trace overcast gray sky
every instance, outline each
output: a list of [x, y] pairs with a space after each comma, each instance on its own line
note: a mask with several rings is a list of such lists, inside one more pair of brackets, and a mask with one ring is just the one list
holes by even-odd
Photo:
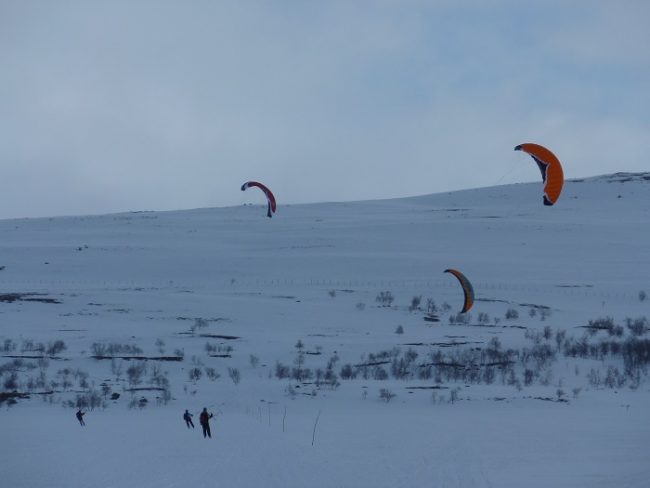
[[567, 178], [621, 171], [649, 171], [650, 145], [650, 2], [642, 0], [592, 1], [449, 0], [341, 1], [276, 0], [260, 1], [64, 1], [0, 0], [0, 218], [175, 209], [262, 203], [263, 195], [238, 190], [249, 179], [265, 182], [275, 192], [279, 205], [290, 203], [397, 197], [539, 179], [539, 171], [530, 158], [512, 150], [517, 143], [535, 142], [548, 146], [562, 160]]

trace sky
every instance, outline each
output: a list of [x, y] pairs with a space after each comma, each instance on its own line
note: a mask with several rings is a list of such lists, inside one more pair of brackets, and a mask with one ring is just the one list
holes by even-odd
[[265, 202], [261, 193], [239, 191], [243, 181], [260, 180], [274, 190], [280, 213], [282, 204], [392, 198], [541, 179], [538, 168], [528, 156], [512, 149], [523, 141], [548, 146], [561, 160], [568, 178], [624, 171], [650, 171], [650, 49], [650, 1], [399, 0], [135, 1], [72, 1], [0, 0], [0, 218], [32, 217], [226, 206]]

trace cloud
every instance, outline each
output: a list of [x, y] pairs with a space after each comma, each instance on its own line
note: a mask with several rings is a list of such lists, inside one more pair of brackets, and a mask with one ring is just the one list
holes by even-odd
[[[171, 2], [3, 2], [0, 9], [0, 82], [0, 143], [0, 217], [184, 208], [240, 204], [244, 200], [238, 186], [249, 178], [267, 182], [282, 203], [396, 197], [494, 184], [520, 161], [511, 151], [515, 144], [529, 140], [549, 145], [568, 163], [567, 172], [572, 177], [642, 167], [648, 148], [647, 87], [649, 79], [643, 2], [588, 3], [490, 1], [486, 2]], [[535, 166], [513, 176], [531, 179], [539, 178]]]

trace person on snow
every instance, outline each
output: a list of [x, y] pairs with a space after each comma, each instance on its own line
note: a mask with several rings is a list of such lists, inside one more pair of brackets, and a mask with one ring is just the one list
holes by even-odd
[[193, 428], [195, 427], [192, 420], [192, 413], [191, 415], [187, 409], [186, 408], [184, 415], [183, 414], [183, 419], [185, 420], [187, 428]]
[[203, 434], [204, 438], [207, 437], [211, 438], [211, 434], [209, 422], [209, 419], [213, 417], [213, 413], [208, 413], [207, 408], [204, 407], [204, 408], [200, 415], [200, 423], [202, 427], [203, 431]]
[[85, 426], [85, 423], [83, 417], [86, 414], [80, 408], [76, 413], [76, 417], [79, 422], [81, 426]]

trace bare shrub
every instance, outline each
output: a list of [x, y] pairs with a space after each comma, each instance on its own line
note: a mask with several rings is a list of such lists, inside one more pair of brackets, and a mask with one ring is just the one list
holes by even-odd
[[190, 332], [194, 335], [195, 334], [197, 330], [199, 330], [207, 328], [209, 324], [207, 320], [203, 318], [195, 318], [194, 322], [190, 328]]
[[160, 388], [167, 389], [169, 388], [169, 380], [166, 372], [163, 372], [161, 366], [155, 364], [152, 368], [151, 374], [149, 379], [149, 383], [156, 386]]
[[531, 386], [534, 380], [535, 376], [535, 374], [533, 370], [529, 369], [525, 369], [524, 374], [524, 385], [527, 386]]
[[549, 341], [553, 336], [553, 332], [550, 326], [545, 326], [543, 330], [543, 336], [545, 340]]
[[338, 382], [338, 378], [336, 374], [333, 370], [333, 366], [326, 368], [323, 378], [323, 383], [333, 390], [337, 388], [341, 384]]
[[451, 314], [449, 317], [449, 324], [464, 325], [469, 324], [471, 320], [471, 314], [467, 313], [460, 313], [456, 314]]
[[628, 329], [634, 336], [641, 336], [645, 334], [649, 329], [649, 325], [647, 317], [641, 317], [636, 319], [626, 318], [626, 325]]
[[18, 376], [16, 372], [12, 372], [9, 376], [3, 383], [4, 389], [7, 391], [14, 391], [18, 390]]
[[76, 396], [75, 403], [75, 407], [81, 409], [88, 409], [93, 410], [99, 407], [106, 407], [99, 392], [92, 390], [90, 392]]
[[328, 291], [328, 295], [332, 298], [335, 298], [336, 296], [336, 290], [332, 289]]
[[249, 362], [252, 367], [255, 368], [259, 365], [259, 357], [255, 355], [251, 354], [249, 357]]
[[358, 302], [355, 306], [355, 307], [358, 311], [362, 311], [365, 310], [366, 306], [366, 304], [362, 302]]
[[290, 367], [283, 364], [278, 361], [277, 360], [275, 367], [275, 376], [279, 379], [289, 378], [291, 375], [291, 371]]
[[112, 343], [106, 344], [96, 342], [92, 344], [91, 349], [94, 356], [108, 357], [127, 354], [130, 355], [138, 355], [142, 354], [143, 350], [135, 344], [131, 345], [127, 344]]
[[201, 369], [198, 367], [193, 367], [195, 368], [191, 368], [188, 372], [188, 376], [190, 380], [191, 381], [195, 383], [201, 378], [203, 373]]
[[382, 291], [377, 295], [376, 300], [382, 306], [386, 307], [390, 307], [393, 302], [395, 299], [393, 295], [390, 291]]
[[381, 388], [379, 394], [379, 398], [385, 402], [388, 403], [394, 398], [397, 396], [393, 392], [388, 389], [384, 388]]
[[478, 317], [478, 322], [481, 324], [489, 324], [490, 320], [490, 318], [488, 314], [484, 312], [479, 312]]
[[610, 336], [621, 337], [624, 335], [624, 329], [621, 325], [617, 325], [607, 331]]
[[121, 360], [118, 362], [115, 358], [111, 359], [111, 371], [114, 376], [118, 379], [119, 379], [122, 373], [123, 369], [123, 361]]
[[218, 380], [217, 379], [221, 376], [214, 368], [210, 367], [206, 367], [205, 369], [205, 373], [208, 378], [212, 381]]
[[296, 390], [295, 386], [294, 386], [290, 384], [286, 386], [285, 391], [289, 397], [293, 399], [294, 398], [296, 397], [298, 393]]
[[433, 373], [433, 369], [432, 365], [425, 365], [419, 368], [418, 369], [418, 379], [423, 380], [430, 380], [432, 377]]
[[591, 368], [590, 371], [587, 376], [590, 386], [598, 388], [602, 382], [602, 379], [599, 371], [594, 368]]
[[644, 290], [640, 290], [638, 295], [639, 301], [643, 302], [644, 301], [646, 300], [647, 296], [646, 292]]
[[313, 373], [311, 369], [307, 368], [299, 367], [294, 367], [291, 371], [291, 377], [297, 381], [301, 382], [309, 379], [313, 377]]
[[45, 352], [48, 356], [54, 356], [65, 350], [66, 350], [67, 346], [65, 345], [64, 341], [60, 340], [57, 340], [53, 342], [48, 342], [47, 348]]
[[449, 391], [449, 398], [448, 402], [453, 404], [459, 400], [459, 394], [461, 390], [460, 388], [455, 388]]
[[239, 384], [241, 377], [239, 369], [235, 368], [228, 368], [228, 375], [235, 385]]
[[380, 381], [384, 381], [388, 379], [389, 378], [388, 374], [384, 368], [380, 366], [376, 366], [373, 370], [373, 378], [376, 380]]
[[126, 371], [128, 380], [130, 385], [134, 386], [140, 384], [142, 380], [142, 376], [146, 373], [146, 364], [141, 362], [138, 364], [134, 364], [129, 366]]
[[339, 374], [341, 378], [346, 380], [353, 379], [356, 377], [356, 373], [351, 364], [345, 364], [341, 369]]
[[508, 320], [512, 320], [517, 319], [519, 318], [519, 314], [517, 310], [513, 308], [509, 308], [506, 312], [505, 314], [505, 318]]
[[86, 389], [89, 387], [88, 382], [89, 374], [83, 370], [77, 369], [72, 372], [72, 373], [74, 377], [78, 382], [79, 387]]
[[613, 366], [609, 366], [607, 370], [606, 376], [604, 380], [604, 384], [609, 388], [620, 388], [625, 385], [626, 381], [625, 375], [620, 372], [617, 368]]
[[159, 404], [167, 405], [172, 399], [172, 395], [170, 390], [169, 389], [165, 389], [160, 396], [161, 397], [157, 397]]
[[36, 343], [30, 339], [26, 339], [22, 341], [21, 348], [21, 352], [36, 352], [43, 353], [46, 347], [41, 343]]
[[609, 317], [601, 317], [588, 321], [588, 328], [596, 330], [601, 330], [610, 331], [615, 327], [615, 323], [613, 318], [608, 316]]
[[64, 390], [68, 390], [73, 386], [72, 377], [72, 372], [69, 368], [65, 368], [57, 371], [57, 377], [59, 380], [61, 386]]

